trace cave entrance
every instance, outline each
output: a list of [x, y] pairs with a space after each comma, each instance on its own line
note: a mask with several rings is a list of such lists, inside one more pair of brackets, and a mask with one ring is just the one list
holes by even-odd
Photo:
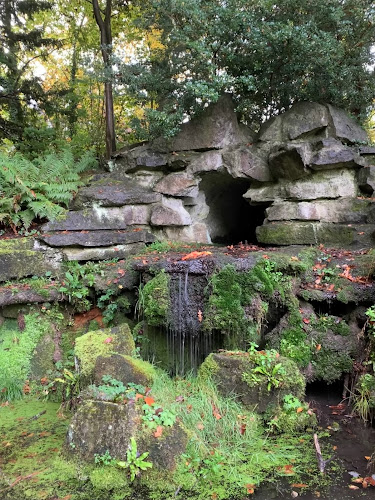
[[214, 243], [229, 245], [241, 242], [257, 243], [255, 231], [257, 226], [262, 225], [265, 217], [265, 209], [268, 205], [260, 205], [252, 206], [242, 197], [250, 187], [250, 180], [237, 178], [234, 178], [226, 172], [214, 172], [203, 175], [199, 188], [204, 192], [206, 204], [209, 208], [209, 213], [205, 221], [212, 241]]

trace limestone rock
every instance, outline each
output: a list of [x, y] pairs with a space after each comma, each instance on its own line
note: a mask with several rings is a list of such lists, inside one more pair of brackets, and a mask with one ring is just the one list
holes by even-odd
[[335, 245], [340, 248], [351, 247], [365, 247], [372, 246], [374, 241], [374, 228], [372, 224], [360, 225], [354, 226], [350, 225], [316, 222], [272, 222], [256, 228], [257, 241], [261, 243], [275, 245], [300, 245], [307, 244], [316, 245], [320, 244], [329, 245]]
[[143, 187], [133, 179], [127, 179], [121, 180], [111, 179], [110, 174], [107, 178], [102, 179], [90, 183], [90, 185], [80, 189], [76, 197], [71, 204], [71, 209], [79, 210], [95, 203], [99, 204], [103, 207], [117, 207], [125, 205], [144, 204], [154, 203], [160, 201], [160, 194]]
[[201, 115], [182, 125], [181, 130], [177, 136], [168, 143], [164, 140], [158, 140], [154, 142], [154, 146], [163, 152], [168, 151], [179, 152], [177, 151], [212, 149], [220, 149], [230, 145], [248, 142], [252, 142], [250, 129], [248, 138], [246, 137], [238, 122], [231, 96], [225, 93], [215, 104], [211, 104]]
[[120, 207], [112, 207], [106, 208], [95, 204], [92, 208], [84, 210], [74, 211], [67, 212], [65, 216], [43, 225], [42, 232], [55, 231], [76, 231], [87, 230], [91, 231], [102, 230], [118, 230], [127, 229], [129, 225], [144, 225], [148, 224], [150, 217], [150, 207], [147, 205], [131, 205]]
[[281, 179], [278, 183], [255, 187], [251, 187], [243, 196], [253, 202], [266, 202], [284, 199], [285, 200], [312, 200], [322, 198], [356, 197], [358, 189], [354, 170], [329, 170], [314, 174], [305, 178], [292, 181]]
[[121, 382], [126, 386], [126, 384], [131, 383], [147, 386], [151, 385], [156, 377], [156, 373], [151, 363], [125, 355], [113, 354], [110, 356], [99, 356], [96, 360], [95, 366], [93, 374], [94, 378], [94, 382], [97, 386], [102, 384], [102, 377], [105, 375], [109, 375], [113, 378]]
[[339, 139], [343, 139], [351, 143], [361, 143], [368, 141], [368, 136], [364, 129], [353, 119], [348, 115], [346, 111], [328, 104], [327, 106], [331, 116], [332, 123], [333, 135], [339, 138]]
[[287, 382], [282, 384], [278, 387], [273, 387], [268, 390], [266, 377], [258, 382], [250, 385], [245, 379], [244, 375], [249, 374], [256, 365], [249, 361], [247, 353], [213, 353], [208, 356], [201, 366], [199, 372], [199, 376], [203, 378], [210, 377], [217, 385], [219, 390], [223, 396], [230, 397], [234, 397], [247, 407], [251, 408], [260, 413], [264, 413], [270, 405], [274, 404], [281, 400], [285, 394], [292, 394], [301, 399], [304, 394], [305, 382], [296, 364], [291, 359], [279, 357], [278, 361], [283, 365], [285, 370], [288, 375]]
[[360, 157], [356, 151], [349, 147], [342, 145], [342, 143], [334, 139], [326, 139], [321, 142], [320, 147], [321, 148], [311, 159], [309, 163], [309, 167], [314, 170], [320, 170], [344, 168], [356, 167], [359, 168], [364, 166], [364, 160]]
[[182, 200], [176, 199], [163, 197], [162, 204], [154, 207], [151, 214], [151, 225], [156, 226], [187, 226], [192, 223], [191, 218], [189, 214], [183, 206]]
[[240, 146], [235, 148], [229, 148], [223, 151], [223, 162], [228, 171], [234, 178], [239, 177], [249, 178], [261, 182], [268, 182], [272, 180], [270, 171], [267, 160], [268, 152], [263, 151], [262, 149], [249, 146]]
[[136, 243], [131, 243], [123, 245], [124, 244], [106, 247], [62, 247], [62, 253], [66, 261], [95, 261], [115, 259], [122, 259], [132, 255], [140, 253], [145, 247], [145, 243], [141, 242]]
[[375, 166], [371, 166], [363, 168], [358, 172], [358, 184], [361, 190], [366, 193], [371, 194], [374, 192], [375, 188]]
[[172, 240], [190, 243], [204, 243], [211, 244], [212, 242], [207, 225], [202, 222], [197, 222], [188, 226], [182, 227], [165, 227], [162, 232], [158, 233], [161, 240], [162, 239]]
[[369, 209], [374, 204], [364, 199], [363, 200], [347, 198], [340, 198], [336, 200], [320, 200], [308, 202], [292, 202], [288, 201], [275, 203], [270, 207], [266, 209], [266, 216], [269, 221], [307, 220], [314, 221], [340, 223], [364, 223], [368, 222]]
[[144, 167], [154, 170], [167, 165], [168, 160], [168, 156], [153, 149], [149, 144], [145, 143], [134, 147], [124, 148], [113, 155], [114, 160], [112, 166], [112, 171], [124, 174], [131, 172]]
[[276, 146], [269, 156], [269, 167], [272, 175], [275, 179], [284, 178], [290, 180], [296, 180], [308, 175], [312, 172], [308, 168], [312, 154], [311, 147], [309, 143], [298, 144], [288, 143], [282, 146]]
[[111, 246], [119, 244], [127, 245], [133, 243], [141, 242], [145, 243], [155, 241], [155, 237], [149, 232], [145, 230], [136, 230], [134, 229], [129, 231], [109, 231], [102, 230], [92, 231], [75, 231], [67, 232], [63, 231], [41, 235], [39, 238], [47, 244], [54, 247], [80, 246], [85, 247], [90, 247]]
[[166, 176], [155, 185], [154, 191], [161, 193], [165, 195], [180, 197], [196, 197], [198, 194], [198, 181], [191, 175], [184, 173], [173, 173]]

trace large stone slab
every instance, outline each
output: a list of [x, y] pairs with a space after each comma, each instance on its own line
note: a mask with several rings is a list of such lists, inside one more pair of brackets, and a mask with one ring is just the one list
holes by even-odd
[[74, 231], [68, 232], [64, 231], [41, 235], [39, 238], [50, 246], [57, 247], [79, 246], [86, 247], [102, 247], [120, 244], [126, 245], [127, 244], [141, 242], [146, 243], [155, 241], [155, 237], [148, 231], [141, 229], [140, 230], [124, 231], [120, 230], [116, 231], [105, 230], [89, 231]]
[[266, 209], [266, 216], [269, 221], [307, 220], [314, 221], [338, 223], [364, 223], [368, 222], [369, 210], [374, 203], [366, 200], [344, 198], [340, 198], [336, 200], [324, 200], [308, 202], [277, 202], [270, 207]]
[[282, 179], [277, 183], [251, 187], [243, 196], [253, 203], [266, 202], [278, 200], [312, 200], [322, 198], [330, 199], [344, 197], [356, 197], [358, 190], [355, 172], [354, 170], [330, 170], [320, 172], [302, 179], [291, 181]]
[[259, 140], [273, 142], [287, 142], [291, 140], [304, 139], [308, 136], [316, 136], [320, 130], [324, 137], [324, 128], [328, 126], [329, 120], [329, 114], [327, 108], [321, 104], [309, 102], [299, 102], [283, 114], [269, 120], [262, 125], [259, 135]]
[[120, 259], [128, 257], [128, 256], [140, 253], [145, 247], [145, 243], [141, 242], [137, 242], [124, 245], [123, 244], [107, 247], [65, 247], [61, 249], [64, 259], [70, 261], [96, 261], [113, 259], [115, 258]]
[[152, 149], [149, 144], [145, 143], [142, 144], [124, 148], [114, 153], [111, 167], [114, 172], [125, 174], [129, 172], [133, 172], [141, 168], [147, 168], [151, 170], [158, 169], [161, 167], [166, 166], [168, 161], [168, 156]]
[[62, 257], [61, 253], [41, 245], [33, 238], [21, 238], [5, 240], [0, 240], [0, 281], [6, 281], [13, 278], [20, 278], [34, 275], [41, 276], [48, 271], [55, 275], [58, 274], [61, 267]]
[[229, 94], [224, 94], [217, 102], [207, 107], [201, 115], [182, 125], [181, 130], [176, 137], [172, 139], [169, 143], [165, 140], [158, 140], [154, 142], [154, 147], [162, 152], [168, 151], [173, 152], [191, 150], [214, 149], [220, 149], [230, 145], [249, 142], [253, 141], [253, 135], [249, 128], [248, 135], [245, 134], [243, 128], [239, 126], [232, 99]]
[[337, 224], [317, 222], [272, 222], [256, 228], [256, 233], [258, 243], [276, 245], [316, 245], [321, 244], [342, 247], [367, 247], [374, 244], [374, 227], [372, 224], [355, 226], [351, 225]]
[[354, 149], [343, 145], [341, 142], [334, 139], [325, 139], [320, 144], [320, 149], [311, 159], [309, 163], [309, 167], [314, 170], [322, 170], [344, 168], [354, 168], [352, 167], [360, 168], [364, 166], [365, 162]]
[[267, 160], [268, 152], [256, 147], [243, 145], [239, 147], [229, 148], [223, 151], [223, 163], [230, 174], [235, 178], [239, 177], [248, 178], [261, 182], [268, 182], [272, 180], [272, 178]]
[[203, 172], [208, 172], [221, 170], [223, 167], [223, 162], [222, 153], [219, 151], [208, 151], [201, 154], [192, 161], [188, 167], [188, 172], [195, 174]]
[[101, 179], [93, 182], [88, 186], [80, 189], [76, 197], [71, 204], [71, 209], [78, 210], [87, 207], [95, 202], [104, 207], [116, 207], [126, 205], [154, 203], [160, 201], [161, 195], [144, 187], [132, 179], [119, 180], [111, 179], [109, 174], [108, 178]]
[[369, 139], [367, 134], [365, 131], [354, 119], [349, 116], [347, 112], [341, 109], [328, 104], [327, 106], [331, 116], [332, 124], [331, 124], [333, 135], [339, 138], [352, 143], [366, 143]]
[[151, 215], [151, 226], [189, 226], [192, 222], [191, 217], [183, 205], [182, 200], [178, 199], [170, 198], [163, 197], [162, 204], [153, 207]]
[[154, 190], [156, 192], [171, 196], [182, 197], [196, 197], [198, 194], [198, 180], [191, 175], [184, 173], [173, 173], [168, 175], [163, 178], [155, 185]]
[[127, 229], [129, 225], [145, 225], [149, 223], [150, 217], [150, 207], [147, 205], [129, 205], [121, 207], [103, 207], [99, 205], [93, 205], [90, 209], [67, 212], [65, 216], [45, 224], [42, 228], [42, 232], [55, 231], [75, 231], [88, 230], [92, 231], [101, 230], [118, 230]]

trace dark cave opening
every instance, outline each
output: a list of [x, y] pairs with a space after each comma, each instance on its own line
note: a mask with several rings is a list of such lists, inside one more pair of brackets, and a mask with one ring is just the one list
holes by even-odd
[[200, 189], [204, 192], [209, 211], [206, 222], [212, 242], [225, 245], [236, 244], [240, 242], [257, 243], [256, 234], [256, 227], [262, 225], [265, 217], [265, 210], [269, 204], [264, 204], [252, 206], [242, 197], [250, 187], [250, 180], [239, 178], [234, 178], [226, 172], [213, 172], [204, 175], [200, 184]]

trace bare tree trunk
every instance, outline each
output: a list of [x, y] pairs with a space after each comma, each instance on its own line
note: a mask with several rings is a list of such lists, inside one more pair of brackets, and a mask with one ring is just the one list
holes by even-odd
[[[110, 70], [110, 59], [112, 48], [111, 14], [112, 0], [106, 0], [106, 4], [105, 11], [103, 16], [99, 6], [98, 0], [93, 0], [92, 2], [95, 19], [99, 28], [101, 36], [101, 49], [105, 70]], [[112, 83], [108, 77], [108, 79], [105, 84], [105, 101], [106, 135], [106, 157], [108, 160], [116, 149], [114, 111], [113, 100]]]

